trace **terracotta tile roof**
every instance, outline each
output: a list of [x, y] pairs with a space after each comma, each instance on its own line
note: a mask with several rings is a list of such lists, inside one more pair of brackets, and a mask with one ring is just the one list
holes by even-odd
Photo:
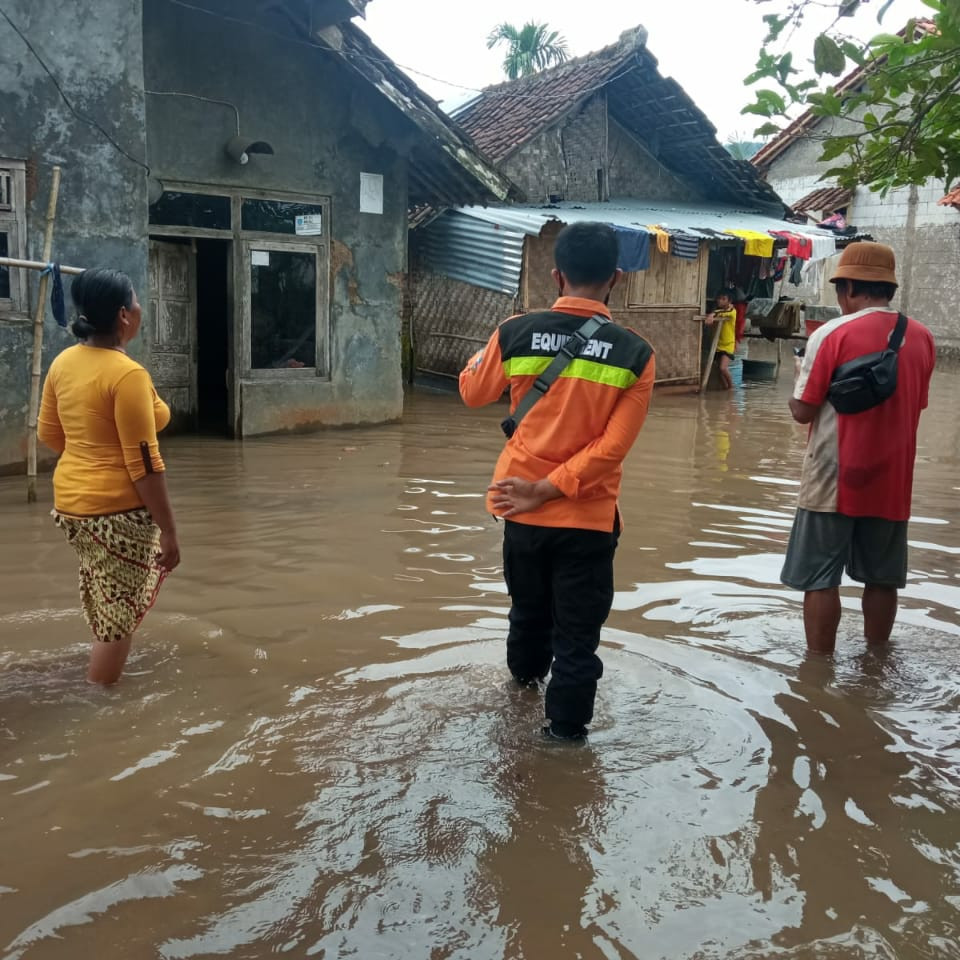
[[[749, 162], [761, 170], [767, 169], [774, 160], [794, 143], [819, 124], [824, 118], [814, 114], [813, 110], [807, 110], [791, 123], [752, 157]], [[879, 60], [862, 67], [858, 67], [836, 83], [832, 89], [833, 94], [839, 95], [858, 88], [872, 69], [884, 61]], [[935, 23], [927, 19], [919, 19], [915, 22], [917, 33], [924, 32], [930, 34], [938, 32]], [[906, 26], [896, 35], [905, 36]]]
[[454, 114], [455, 121], [467, 131], [479, 148], [499, 164], [531, 138], [572, 110], [592, 93], [599, 90], [614, 76], [642, 55], [643, 34], [633, 32], [632, 44], [625, 33], [618, 42], [603, 49], [525, 78], [486, 88], [481, 94]]
[[828, 211], [832, 212], [839, 208], [846, 206], [852, 198], [852, 193], [849, 189], [840, 187], [829, 187], [814, 191], [792, 205], [792, 209], [799, 214], [814, 213], [818, 214], [823, 211]]
[[592, 96], [603, 90], [611, 117], [645, 145], [669, 170], [701, 186], [710, 199], [771, 208], [783, 205], [776, 193], [764, 183], [750, 163], [737, 160], [717, 141], [715, 128], [677, 82], [658, 73], [656, 59], [646, 48], [646, 31], [641, 27], [625, 32], [616, 44], [529, 77], [490, 87], [454, 114], [454, 119], [471, 137], [480, 150], [500, 164], [530, 140], [578, 108]]
[[938, 201], [938, 204], [946, 206], [954, 206], [960, 209], [960, 187], [958, 187], [945, 195], [945, 196]]

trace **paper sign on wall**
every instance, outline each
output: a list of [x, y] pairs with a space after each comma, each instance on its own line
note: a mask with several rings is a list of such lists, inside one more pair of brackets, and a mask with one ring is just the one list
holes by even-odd
[[297, 215], [295, 218], [295, 231], [297, 235], [306, 236], [311, 236], [322, 235], [323, 231], [322, 226], [322, 213], [317, 214]]
[[269, 266], [270, 262], [270, 258], [269, 251], [261, 250], [251, 250], [251, 266]]
[[360, 172], [360, 212], [383, 215], [383, 175]]

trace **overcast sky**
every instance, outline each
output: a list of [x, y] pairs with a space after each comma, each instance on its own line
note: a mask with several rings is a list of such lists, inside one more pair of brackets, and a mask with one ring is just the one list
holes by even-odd
[[[528, 20], [545, 22], [565, 36], [571, 56], [580, 56], [615, 42], [622, 31], [642, 23], [648, 32], [648, 49], [659, 61], [660, 73], [675, 78], [714, 123], [722, 141], [739, 134], [746, 140], [761, 120], [739, 114], [742, 107], [751, 99], [742, 81], [752, 69], [765, 32], [762, 15], [786, 7], [786, 1], [757, 4], [749, 0], [583, 0], [579, 3], [538, 0], [371, 0], [363, 27], [378, 46], [409, 71], [418, 84], [448, 110], [472, 96], [464, 87], [477, 88], [502, 81], [503, 49], [486, 50], [486, 38], [493, 27], [504, 21], [520, 26]], [[880, 31], [897, 32], [909, 18], [930, 13], [920, 0], [895, 0], [880, 27], [875, 19], [881, 0], [866, 0], [858, 17], [848, 22], [850, 33], [865, 38]], [[796, 35], [790, 43], [796, 59], [809, 58], [814, 30]]]

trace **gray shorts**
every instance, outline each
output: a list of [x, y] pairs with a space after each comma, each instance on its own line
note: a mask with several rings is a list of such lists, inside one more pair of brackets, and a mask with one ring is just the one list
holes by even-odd
[[798, 508], [791, 533], [781, 579], [785, 585], [804, 592], [833, 588], [840, 585], [844, 568], [852, 579], [870, 585], [903, 588], [906, 582], [907, 562], [907, 522], [871, 517], [852, 517], [837, 513], [815, 512]]

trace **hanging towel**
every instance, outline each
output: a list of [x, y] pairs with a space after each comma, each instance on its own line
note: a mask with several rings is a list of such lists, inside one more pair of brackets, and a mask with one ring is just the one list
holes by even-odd
[[828, 234], [807, 234], [812, 243], [811, 261], [819, 261], [824, 260], [836, 255], [837, 252], [835, 236]]
[[650, 234], [644, 230], [614, 226], [613, 228], [617, 236], [619, 247], [618, 267], [625, 272], [635, 272], [650, 269]]
[[657, 248], [659, 252], [666, 254], [670, 254], [670, 234], [665, 230], [659, 226], [655, 225], [651, 225], [647, 228], [652, 231], [657, 237]]
[[696, 260], [699, 256], [699, 240], [694, 236], [678, 231], [673, 234], [671, 238], [671, 252], [673, 256], [683, 259], [690, 260]]
[[768, 258], [773, 256], [774, 239], [769, 234], [748, 230], [727, 230], [726, 233], [745, 240], [744, 255]]

